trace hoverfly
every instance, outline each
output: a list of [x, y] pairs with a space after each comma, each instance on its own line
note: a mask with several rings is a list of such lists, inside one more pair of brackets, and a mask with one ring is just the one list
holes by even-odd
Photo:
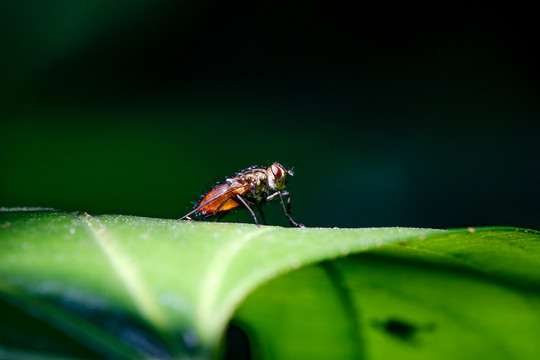
[[[261, 226], [251, 206], [256, 206], [264, 223], [266, 223], [262, 209], [263, 203], [279, 198], [283, 207], [284, 212], [292, 226], [297, 227], [304, 227], [304, 225], [298, 223], [293, 220], [290, 214], [290, 196], [288, 192], [284, 190], [286, 182], [286, 175], [294, 176], [292, 170], [287, 170], [280, 164], [275, 162], [266, 169], [254, 166], [235, 174], [232, 178], [228, 178], [224, 181], [219, 183], [207, 193], [203, 197], [199, 204], [190, 212], [177, 220], [187, 219], [192, 220], [191, 215], [195, 214], [204, 219], [212, 217], [216, 217], [216, 221], [225, 216], [228, 212], [241, 206], [241, 205], [248, 209], [253, 217], [256, 225]], [[287, 197], [287, 202], [286, 204], [283, 197]]]

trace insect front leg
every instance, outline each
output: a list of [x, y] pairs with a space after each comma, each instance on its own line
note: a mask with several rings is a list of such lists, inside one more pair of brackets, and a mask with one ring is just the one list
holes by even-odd
[[[283, 207], [285, 214], [288, 218], [290, 223], [293, 227], [301, 227], [301, 228], [305, 227], [303, 224], [295, 222], [292, 218], [290, 214], [290, 194], [286, 191], [280, 191], [276, 193], [279, 195], [281, 203]], [[287, 196], [287, 206], [284, 201], [283, 196]], [[275, 195], [276, 194], [272, 194], [271, 196]]]
[[[279, 191], [276, 192], [270, 195], [266, 198], [266, 201], [270, 201], [277, 197], [280, 193]], [[284, 194], [282, 195], [289, 195], [289, 193], [285, 191], [283, 191]]]
[[249, 210], [253, 217], [255, 222], [256, 226], [261, 226], [261, 224], [259, 223], [255, 214], [251, 208], [247, 203], [241, 196], [237, 194], [236, 196], [248, 210]]

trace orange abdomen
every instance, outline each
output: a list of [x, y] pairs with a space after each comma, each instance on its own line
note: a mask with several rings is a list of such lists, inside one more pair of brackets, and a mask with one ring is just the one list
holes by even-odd
[[210, 216], [215, 214], [218, 212], [227, 211], [235, 208], [240, 205], [237, 201], [236, 203], [234, 196], [234, 192], [231, 192], [231, 188], [229, 184], [225, 183], [220, 185], [219, 185], [206, 194], [199, 204], [199, 206], [208, 202], [207, 204], [201, 207], [198, 211], [200, 214]]

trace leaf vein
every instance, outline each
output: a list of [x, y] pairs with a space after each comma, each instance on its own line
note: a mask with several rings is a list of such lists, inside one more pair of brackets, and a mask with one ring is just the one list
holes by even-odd
[[121, 282], [132, 297], [138, 309], [144, 317], [151, 321], [158, 326], [164, 326], [166, 323], [166, 319], [158, 303], [150, 291], [145, 284], [144, 280], [138, 275], [138, 271], [134, 263], [110, 234], [105, 226], [96, 218], [86, 213], [84, 217], [81, 216], [82, 220], [86, 223], [93, 234], [97, 244], [109, 260]]

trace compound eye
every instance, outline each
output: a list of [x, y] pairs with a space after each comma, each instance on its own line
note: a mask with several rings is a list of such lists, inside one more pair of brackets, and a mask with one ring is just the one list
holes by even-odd
[[275, 178], [282, 178], [284, 175], [282, 170], [281, 167], [275, 164], [274, 163], [271, 167], [271, 171]]

